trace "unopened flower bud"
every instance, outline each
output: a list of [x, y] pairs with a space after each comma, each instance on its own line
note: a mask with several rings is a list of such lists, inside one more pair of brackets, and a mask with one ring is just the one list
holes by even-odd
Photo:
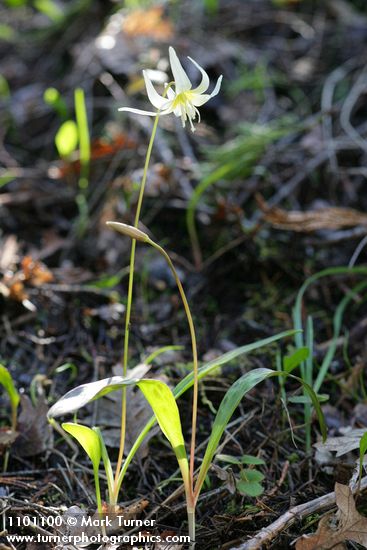
[[106, 225], [118, 232], [119, 232], [129, 237], [138, 241], [145, 242], [145, 243], [150, 240], [148, 235], [142, 231], [132, 226], [123, 223], [111, 221], [106, 221]]

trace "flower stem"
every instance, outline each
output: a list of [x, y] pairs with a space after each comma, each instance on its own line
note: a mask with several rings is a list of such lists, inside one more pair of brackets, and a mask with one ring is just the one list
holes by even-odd
[[[128, 292], [124, 336], [123, 369], [123, 376], [127, 376], [127, 371], [129, 342], [130, 324], [134, 279], [136, 241], [136, 240], [133, 238], [131, 245], [129, 272]], [[155, 118], [153, 127], [147, 151], [139, 194], [134, 223], [134, 227], [138, 227], [149, 165], [154, 141], [159, 121], [159, 111]], [[120, 438], [120, 445], [118, 458], [115, 475], [115, 494], [119, 490], [118, 480], [121, 469], [124, 451], [126, 431], [126, 388], [123, 388], [122, 393], [121, 425]], [[115, 495], [116, 501], [118, 495]]]
[[190, 548], [194, 548], [195, 546], [195, 508], [191, 509], [187, 508], [188, 522], [188, 526], [190, 541]]
[[184, 290], [176, 270], [167, 252], [159, 245], [150, 239], [148, 243], [158, 250], [165, 258], [171, 270], [178, 288], [183, 304], [189, 326], [192, 346], [194, 383], [193, 386], [193, 397], [192, 420], [192, 430], [190, 450], [190, 468], [189, 473], [191, 485], [191, 495], [193, 495], [194, 475], [195, 448], [196, 444], [197, 413], [198, 403], [198, 367], [197, 346], [195, 328], [190, 309]]

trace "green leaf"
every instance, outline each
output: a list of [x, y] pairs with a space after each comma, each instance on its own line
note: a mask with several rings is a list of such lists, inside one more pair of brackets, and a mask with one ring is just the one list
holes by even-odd
[[58, 151], [60, 157], [67, 157], [75, 151], [77, 147], [79, 138], [78, 133], [78, 129], [76, 123], [72, 120], [68, 120], [62, 124], [57, 133], [55, 137], [55, 144]]
[[64, 19], [64, 14], [60, 7], [54, 1], [50, 0], [34, 0], [34, 7], [39, 11], [48, 17], [52, 22], [56, 23]]
[[15, 8], [20, 7], [26, 5], [27, 1], [28, 0], [5, 0], [6, 5], [7, 5], [12, 8]]
[[6, 100], [4, 99], [9, 99], [11, 94], [10, 93], [10, 88], [8, 83], [5, 77], [1, 74], [0, 75], [0, 99]]
[[4, 187], [6, 185], [12, 181], [16, 178], [16, 175], [14, 171], [8, 170], [4, 170], [0, 175], [0, 188]]
[[360, 457], [359, 464], [359, 483], [360, 483], [362, 475], [363, 467], [363, 460], [365, 455], [367, 451], [367, 431], [362, 437], [360, 441], [359, 448]]
[[[367, 267], [356, 267], [352, 268], [343, 266], [339, 267], [328, 268], [317, 273], [309, 277], [302, 285], [298, 293], [293, 311], [294, 328], [298, 330], [295, 336], [295, 341], [297, 348], [301, 348], [304, 344], [302, 327], [303, 303], [304, 296], [309, 287], [314, 283], [320, 279], [327, 276], [346, 275], [367, 275]], [[328, 350], [318, 371], [317, 377], [313, 385], [315, 392], [319, 391], [327, 374], [337, 347], [337, 341], [340, 331], [344, 312], [348, 304], [353, 298], [355, 294], [367, 286], [366, 281], [363, 281], [349, 292], [342, 300], [338, 306], [333, 319], [333, 338]], [[305, 368], [305, 365], [300, 365]]]
[[76, 118], [78, 127], [78, 131], [80, 136], [80, 157], [81, 163], [89, 163], [91, 151], [90, 150], [90, 136], [89, 131], [87, 114], [84, 91], [82, 88], [78, 88], [75, 90], [74, 97]]
[[243, 481], [250, 482], [260, 482], [264, 480], [264, 474], [259, 471], [255, 469], [244, 469], [243, 471], [242, 469], [240, 476]]
[[114, 391], [121, 389], [126, 386], [134, 385], [140, 380], [135, 378], [124, 378], [120, 376], [114, 376], [102, 380], [81, 385], [73, 389], [68, 392], [50, 408], [47, 415], [49, 419], [58, 417], [67, 414], [73, 413], [92, 401], [100, 398]]
[[173, 448], [184, 446], [184, 440], [182, 432], [180, 417], [177, 404], [172, 392], [166, 384], [158, 380], [149, 379], [139, 381], [137, 384], [152, 408], [162, 431], [170, 442]]
[[292, 355], [284, 357], [283, 362], [284, 370], [289, 373], [290, 373], [304, 361], [309, 357], [309, 347], [301, 347], [295, 351]]
[[[244, 396], [258, 384], [268, 378], [275, 376], [286, 376], [288, 374], [264, 368], [260, 368], [249, 372], [240, 377], [229, 389], [225, 395], [221, 403], [213, 425], [212, 430], [195, 487], [195, 493], [197, 497], [200, 493], [201, 487], [208, 472], [220, 440], [225, 429], [236, 408]], [[302, 383], [303, 387], [310, 397], [317, 413], [323, 437], [326, 438], [326, 427], [322, 411], [318, 402], [316, 395], [310, 386], [305, 382], [299, 378], [292, 375], [288, 375], [293, 378]]]
[[19, 394], [14, 385], [13, 380], [10, 373], [7, 368], [0, 364], [0, 384], [3, 386], [9, 397], [10, 402], [12, 410], [12, 427], [15, 431], [17, 419], [17, 410], [20, 400]]
[[[200, 367], [198, 376], [200, 380], [217, 369], [219, 367], [227, 363], [236, 359], [242, 355], [246, 354], [271, 344], [283, 338], [294, 335], [297, 331], [292, 330], [283, 332], [278, 334], [246, 345], [226, 353], [219, 357], [207, 363]], [[138, 436], [133, 445], [124, 462], [118, 481], [120, 487], [128, 467], [134, 456], [147, 435], [155, 423], [155, 417], [152, 417], [147, 423]], [[193, 373], [191, 372], [174, 388], [173, 392], [176, 399], [193, 386]]]
[[230, 455], [223, 454], [219, 454], [215, 456], [217, 460], [231, 464], [235, 464], [239, 465], [241, 464], [256, 465], [264, 465], [265, 463], [266, 462], [262, 459], [251, 455], [245, 455], [238, 457], [237, 457]]
[[140, 389], [151, 406], [156, 417], [159, 425], [162, 431], [169, 441], [174, 451], [178, 461], [186, 488], [189, 488], [189, 481], [188, 462], [187, 457], [178, 407], [173, 394], [169, 387], [164, 383], [158, 380], [146, 379], [138, 382], [137, 384]]
[[242, 480], [238, 480], [236, 483], [236, 487], [238, 491], [242, 494], [247, 495], [251, 497], [255, 497], [259, 496], [263, 493], [264, 489], [262, 485], [260, 483], [256, 482], [247, 482]]
[[14, 40], [16, 36], [14, 29], [10, 26], [6, 24], [2, 23], [0, 23], [0, 41], [3, 41], [10, 42]]
[[[294, 396], [287, 398], [288, 402], [296, 404], [301, 404], [299, 403], [306, 404], [311, 404], [312, 402], [311, 398], [307, 395], [304, 395], [300, 396]], [[329, 395], [327, 394], [316, 394], [318, 399], [319, 403], [327, 402], [329, 399]]]
[[101, 452], [101, 448], [100, 441], [98, 434], [92, 429], [86, 426], [75, 423], [63, 423], [62, 428], [68, 433], [74, 437], [83, 448], [86, 453], [90, 459], [94, 467], [98, 467], [102, 456]]
[[92, 462], [94, 475], [96, 494], [96, 499], [99, 513], [102, 518], [102, 505], [99, 481], [99, 466], [102, 455], [102, 449], [98, 432], [86, 426], [80, 425], [76, 423], [63, 423], [62, 428], [68, 433], [74, 437], [82, 447]]

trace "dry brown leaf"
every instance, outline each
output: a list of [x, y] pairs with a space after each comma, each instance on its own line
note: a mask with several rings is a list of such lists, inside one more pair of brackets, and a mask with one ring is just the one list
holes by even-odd
[[30, 256], [26, 256], [22, 259], [21, 266], [23, 273], [23, 279], [33, 286], [42, 286], [42, 284], [48, 283], [53, 280], [53, 275], [51, 272], [42, 262], [35, 260]]
[[28, 309], [33, 311], [37, 308], [28, 300], [28, 294], [26, 289], [26, 285], [39, 287], [52, 281], [54, 277], [50, 270], [42, 262], [35, 260], [30, 256], [25, 256], [21, 262], [21, 269], [15, 273], [6, 273], [2, 280], [0, 283], [0, 294], [7, 298], [20, 302]]
[[17, 430], [19, 434], [12, 447], [18, 456], [23, 457], [27, 457], [37, 455], [46, 451], [49, 447], [52, 436], [52, 430], [47, 419], [48, 405], [41, 400], [35, 407], [27, 396], [21, 395], [21, 412], [18, 419]]
[[10, 235], [1, 242], [0, 255], [0, 270], [4, 271], [10, 268], [16, 261], [18, 250], [18, 244], [17, 239], [14, 235]]
[[16, 439], [19, 436], [18, 432], [14, 431], [7, 427], [2, 427], [4, 428], [0, 428], [0, 457], [6, 449], [8, 447], [12, 444], [13, 444]]
[[328, 437], [324, 443], [320, 442], [314, 445], [319, 451], [323, 451], [336, 452], [336, 457], [342, 456], [354, 450], [359, 448], [360, 440], [364, 434], [366, 430], [364, 429], [359, 429], [341, 428], [340, 430], [344, 434], [340, 436]]
[[269, 207], [261, 196], [256, 196], [259, 207], [264, 214], [264, 219], [274, 227], [291, 231], [308, 233], [320, 230], [337, 230], [344, 227], [367, 226], [367, 214], [348, 208], [330, 207], [306, 212], [298, 211], [288, 211], [275, 207]]
[[356, 508], [352, 492], [349, 486], [343, 485], [336, 483], [335, 488], [336, 503], [338, 508], [336, 514], [328, 514], [321, 519], [316, 533], [310, 536], [304, 536], [297, 541], [296, 546], [296, 550], [326, 550], [331, 549], [341, 550], [345, 548], [346, 541], [353, 541], [367, 548], [367, 518], [361, 515]]
[[173, 34], [173, 28], [172, 24], [163, 14], [163, 6], [154, 6], [146, 10], [137, 10], [130, 13], [124, 18], [122, 27], [125, 34], [131, 37], [140, 36], [147, 36], [159, 40], [168, 40], [172, 38]]

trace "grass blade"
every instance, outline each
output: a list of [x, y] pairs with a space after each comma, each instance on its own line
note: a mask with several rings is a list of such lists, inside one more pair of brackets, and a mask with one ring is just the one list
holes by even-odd
[[322, 411], [316, 395], [311, 387], [305, 382], [298, 378], [283, 372], [274, 371], [270, 369], [260, 368], [249, 372], [240, 377], [229, 389], [226, 393], [221, 403], [213, 425], [211, 434], [202, 463], [194, 492], [197, 500], [201, 489], [224, 431], [235, 410], [244, 396], [258, 384], [268, 378], [275, 376], [288, 376], [301, 382], [305, 390], [309, 395], [316, 410], [324, 440], [326, 437], [326, 427]]

